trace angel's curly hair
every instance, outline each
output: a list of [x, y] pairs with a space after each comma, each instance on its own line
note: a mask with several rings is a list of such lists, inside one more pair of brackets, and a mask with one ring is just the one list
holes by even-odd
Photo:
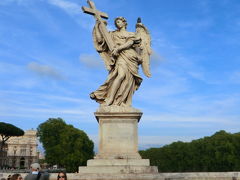
[[117, 20], [122, 20], [120, 21], [124, 22], [126, 29], [127, 27], [127, 20], [123, 17], [120, 16], [120, 17], [115, 18], [114, 22], [116, 27], [117, 27], [117, 23], [116, 25]]

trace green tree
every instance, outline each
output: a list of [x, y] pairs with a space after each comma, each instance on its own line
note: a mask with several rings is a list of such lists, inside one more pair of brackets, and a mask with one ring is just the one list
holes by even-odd
[[240, 133], [231, 134], [226, 132], [222, 130], [209, 137], [205, 137], [200, 139], [194, 140], [191, 143], [175, 142], [169, 145], [164, 146], [160, 148], [151, 148], [144, 151], [140, 151], [141, 156], [144, 158], [150, 159], [151, 165], [158, 166], [160, 172], [196, 172], [207, 171], [211, 172], [216, 171], [240, 171]]
[[2, 151], [5, 144], [10, 137], [15, 136], [22, 136], [24, 135], [24, 131], [21, 129], [13, 125], [8, 123], [0, 122], [0, 130], [1, 140], [0, 147], [0, 151]]
[[71, 125], [66, 124], [64, 120], [60, 118], [50, 118], [45, 122], [39, 125], [37, 129], [38, 133], [37, 133], [43, 146], [45, 150], [45, 154], [46, 162], [52, 165], [56, 164], [67, 169], [68, 172], [77, 172], [78, 166], [85, 165], [87, 160], [93, 158], [94, 153], [93, 150], [94, 145], [92, 141], [90, 140], [85, 132], [76, 128]]

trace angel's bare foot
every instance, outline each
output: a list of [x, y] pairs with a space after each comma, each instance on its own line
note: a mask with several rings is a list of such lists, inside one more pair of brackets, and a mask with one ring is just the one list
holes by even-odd
[[113, 98], [109, 98], [105, 101], [105, 105], [110, 106], [112, 104], [113, 100]]

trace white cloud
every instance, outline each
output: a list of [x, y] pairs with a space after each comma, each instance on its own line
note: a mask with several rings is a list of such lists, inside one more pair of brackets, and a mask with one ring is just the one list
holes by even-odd
[[165, 60], [164, 57], [161, 56], [157, 51], [153, 50], [151, 55], [150, 58], [150, 63], [153, 64], [151, 65], [155, 67], [157, 63], [158, 64], [160, 62]]
[[[67, 103], [72, 103], [80, 105], [81, 104], [86, 104], [90, 101], [85, 99], [75, 97], [67, 96], [59, 96], [50, 94], [40, 93], [36, 93], [25, 91], [14, 91], [0, 90], [0, 94], [2, 97], [4, 99], [9, 102], [11, 102], [15, 104], [27, 105], [29, 102], [28, 100], [32, 100], [32, 104], [29, 106], [42, 105], [46, 105], [45, 101], [46, 102], [50, 103], [49, 104], [52, 102], [56, 102], [57, 104], [62, 103], [66, 104]], [[13, 99], [8, 98], [11, 97], [17, 97]], [[41, 99], [37, 101], [36, 101], [32, 99]], [[21, 100], [25, 97], [25, 101]], [[67, 94], [67, 93], [68, 92], [64, 93]]]
[[195, 21], [190, 21], [178, 22], [178, 26], [181, 28], [185, 28], [189, 30], [193, 30], [191, 29], [197, 30], [201, 30], [202, 28], [206, 28], [210, 27], [213, 23], [211, 19], [209, 18], [207, 19], [199, 20], [199, 19]]
[[[153, 122], [170, 123], [169, 126], [180, 126], [180, 125], [188, 127], [191, 126], [199, 126], [200, 122], [201, 124], [214, 123], [231, 124], [236, 121], [239, 117], [235, 116], [222, 116], [204, 115], [195, 115], [197, 116], [189, 115], [181, 115], [177, 113], [173, 114], [161, 113], [157, 113], [159, 114], [149, 115], [144, 115], [144, 120], [150, 122], [148, 123]], [[193, 124], [187, 124], [189, 123], [195, 123]], [[171, 125], [174, 123], [176, 125]]]
[[87, 30], [92, 31], [92, 29], [94, 25], [94, 18], [92, 17], [86, 17], [89, 15], [84, 14], [82, 10], [80, 5], [69, 1], [63, 0], [48, 0], [48, 1], [50, 4], [62, 9], [63, 10], [71, 16], [72, 16], [77, 23], [82, 27]]
[[192, 70], [188, 71], [188, 74], [195, 79], [196, 79], [204, 81], [206, 80], [205, 77], [204, 73], [200, 71], [190, 71]]
[[62, 9], [68, 13], [71, 14], [78, 14], [82, 13], [81, 10], [81, 6], [78, 5], [78, 4], [71, 2], [63, 0], [48, 0], [49, 3], [58, 7]]
[[205, 15], [209, 15], [209, 14], [211, 11], [210, 1], [206, 0], [198, 0], [200, 1], [196, 1], [198, 6], [195, 7], [198, 7], [201, 12]]
[[19, 91], [0, 91], [0, 100], [1, 98], [0, 107], [0, 118], [5, 119], [13, 119], [16, 117], [28, 119], [35, 119], [37, 120], [42, 119], [46, 119], [50, 117], [62, 117], [63, 119], [67, 119], [71, 123], [78, 123], [81, 121], [88, 122], [94, 118], [93, 111], [96, 109], [95, 104], [91, 104], [92, 102], [89, 97], [88, 100], [80, 98], [65, 96], [50, 95], [43, 93], [44, 94]]
[[[167, 110], [171, 112], [172, 113], [177, 114], [180, 116], [197, 116], [202, 117], [204, 113], [208, 117], [216, 117], [227, 116], [232, 113], [237, 113], [237, 107], [239, 107], [240, 103], [240, 98], [239, 94], [233, 94], [229, 95], [219, 94], [210, 95], [206, 96], [194, 94], [185, 95], [177, 96], [173, 94], [168, 97], [167, 98], [165, 94], [162, 95], [158, 93], [156, 88], [155, 94], [154, 92], [148, 93], [148, 91], [145, 92], [138, 97], [145, 102], [148, 102], [155, 106], [155, 108], [151, 108], [156, 111], [157, 108]], [[174, 94], [174, 89], [173, 92]]]
[[[141, 92], [141, 94], [137, 94], [136, 96], [140, 96], [139, 99], [150, 102], [158, 103], [160, 103], [153, 100], [159, 100], [160, 102], [160, 99], [165, 97], [170, 96], [181, 94], [188, 91], [189, 88], [186, 82], [186, 80], [180, 78], [176, 78], [176, 81], [169, 80], [169, 82], [162, 82], [161, 87], [158, 86], [160, 85], [156, 82], [155, 81], [156, 85], [152, 85], [150, 88], [150, 86], [144, 90], [145, 97]], [[154, 83], [154, 81], [150, 81], [153, 83]], [[159, 77], [161, 77], [160, 75]]]
[[[171, 72], [175, 74], [175, 77], [181, 77], [186, 79], [188, 78], [192, 78], [206, 82], [210, 83], [211, 85], [212, 81], [207, 78], [206, 77], [205, 70], [200, 64], [201, 57], [192, 56], [183, 53], [184, 51], [184, 47], [181, 47], [165, 38], [163, 32], [158, 34], [155, 31], [153, 34], [157, 34], [153, 36], [152, 41], [152, 47], [154, 50], [151, 59], [152, 59], [151, 64], [152, 69], [156, 71], [156, 68], [166, 71], [173, 71]], [[161, 62], [161, 64], [160, 65], [157, 63]], [[166, 77], [161, 77], [166, 79]]]
[[13, 105], [7, 107], [5, 106], [0, 106], [1, 117], [6, 119], [6, 117], [9, 119], [14, 117], [25, 118], [42, 119], [46, 119], [50, 117], [62, 117], [62, 118], [67, 120], [68, 119], [70, 123], [74, 123], [76, 122], [78, 123], [82, 121], [87, 122], [92, 122], [92, 118], [90, 118], [92, 114], [90, 108], [82, 107], [75, 108], [68, 106], [70, 107], [63, 108], [53, 107], [41, 107], [43, 108], [38, 107], [34, 108], [35, 107], [30, 107], [30, 104], [26, 105], [24, 106], [26, 107], [20, 107]]
[[160, 32], [161, 33], [157, 32], [152, 33], [154, 34], [158, 34], [156, 36], [152, 36], [152, 43], [153, 49], [160, 49], [160, 51], [163, 47], [164, 49], [166, 48], [171, 51], [175, 50], [180, 49], [180, 47], [170, 42], [165, 37], [164, 39], [164, 35]]
[[0, 3], [0, 5], [5, 5], [9, 3], [13, 3], [22, 4], [30, 2], [30, 0], [1, 0]]
[[[178, 95], [188, 91], [189, 89], [189, 85], [186, 77], [184, 77], [181, 73], [168, 69], [159, 67], [159, 69], [157, 72], [156, 70], [152, 72], [152, 76], [150, 79], [146, 79], [143, 83], [139, 90], [141, 92], [135, 94], [139, 100], [143, 100], [146, 102], [153, 102], [154, 104], [158, 104], [160, 103], [162, 98], [164, 98], [175, 95]], [[152, 67], [153, 71], [155, 68], [153, 69]]]
[[16, 81], [12, 81], [11, 84], [12, 85], [15, 87], [30, 89], [34, 87], [40, 86], [39, 85], [37, 81], [33, 79], [23, 78], [24, 79], [19, 79]]
[[154, 146], [155, 147], [160, 147], [161, 145], [170, 144], [170, 143], [178, 141], [189, 142], [193, 140], [199, 138], [195, 136], [141, 136], [140, 134], [139, 139], [139, 146], [142, 147], [149, 148]]
[[59, 80], [63, 80], [64, 79], [63, 75], [58, 72], [58, 71], [51, 67], [47, 65], [42, 65], [35, 62], [31, 62], [27, 65], [28, 69], [29, 69], [34, 72], [41, 76], [49, 77], [55, 79]]
[[230, 76], [230, 82], [236, 84], [240, 84], [240, 71], [237, 71], [233, 72]]
[[22, 71], [23, 67], [23, 66], [18, 65], [4, 62], [0, 62], [0, 70], [1, 68], [0, 74], [4, 74], [5, 75], [11, 73], [18, 73]]
[[64, 102], [81, 103], [87, 103], [87, 100], [83, 99], [76, 98], [63, 96], [46, 95], [43, 95], [41, 96], [47, 99], [52, 99]]
[[80, 55], [80, 62], [84, 63], [86, 66], [93, 68], [103, 68], [103, 60], [99, 57], [101, 56], [97, 56], [90, 54], [84, 54]]

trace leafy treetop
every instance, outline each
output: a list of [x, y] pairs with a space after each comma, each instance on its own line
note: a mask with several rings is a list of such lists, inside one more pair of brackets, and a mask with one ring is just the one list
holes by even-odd
[[45, 158], [47, 163], [51, 165], [55, 165], [56, 164], [61, 167], [65, 168], [69, 172], [76, 172], [79, 166], [86, 165], [87, 160], [93, 158], [94, 153], [93, 150], [94, 145], [92, 141], [88, 138], [87, 134], [83, 131], [73, 127], [72, 125], [66, 124], [64, 120], [60, 118], [49, 118], [48, 120], [38, 126], [37, 131], [38, 129], [38, 136], [41, 143], [42, 143], [45, 150]]
[[140, 151], [140, 153], [143, 158], [150, 159], [152, 165], [158, 166], [160, 172], [209, 172], [240, 171], [240, 133], [236, 133], [232, 134], [222, 130], [217, 132], [213, 135], [209, 137], [205, 137], [200, 139], [194, 140], [191, 142], [183, 142], [179, 141], [159, 148], [151, 148], [144, 151]]
[[13, 136], [22, 136], [24, 135], [24, 131], [21, 129], [13, 125], [8, 123], [0, 122], [0, 128], [1, 144], [1, 152], [2, 150], [4, 145], [9, 138]]

